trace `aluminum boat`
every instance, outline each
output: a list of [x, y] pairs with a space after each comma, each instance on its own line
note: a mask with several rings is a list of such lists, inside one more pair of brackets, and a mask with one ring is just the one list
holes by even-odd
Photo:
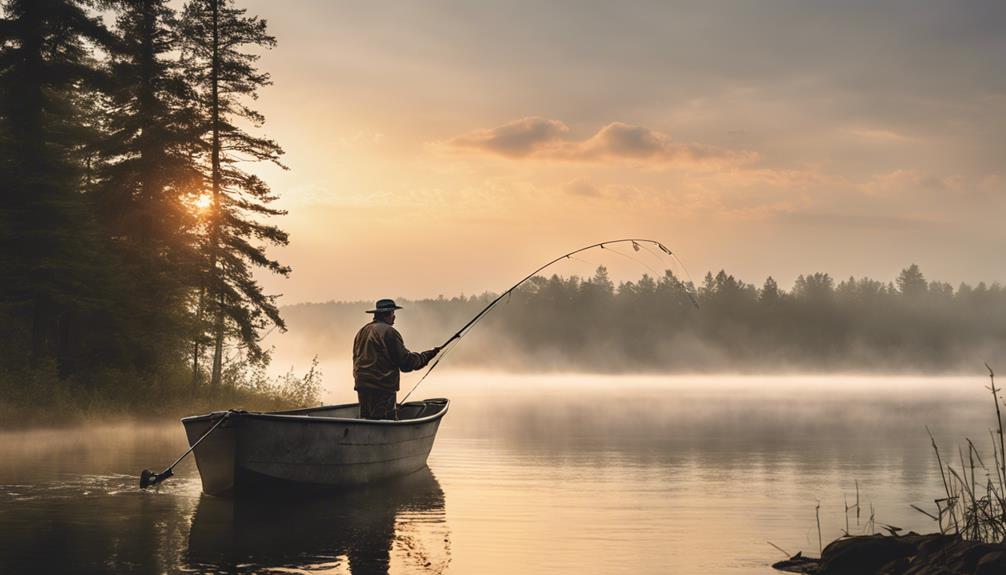
[[333, 405], [269, 413], [234, 411], [210, 413], [181, 419], [191, 447], [217, 423], [221, 424], [193, 449], [204, 490], [207, 495], [230, 496], [273, 491], [277, 489], [298, 490], [335, 488], [366, 484], [409, 474], [425, 467], [441, 420], [448, 411], [449, 399], [438, 398], [409, 402], [399, 407], [399, 420], [368, 420], [359, 418], [359, 404]]

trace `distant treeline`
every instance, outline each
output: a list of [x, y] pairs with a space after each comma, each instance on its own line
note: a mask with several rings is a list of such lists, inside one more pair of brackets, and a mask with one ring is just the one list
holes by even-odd
[[[637, 281], [614, 284], [602, 266], [592, 278], [535, 277], [520, 287], [465, 338], [450, 361], [475, 366], [516, 368], [529, 370], [568, 369], [587, 371], [744, 371], [829, 370], [930, 372], [983, 369], [982, 362], [1006, 357], [1006, 290], [998, 284], [958, 285], [927, 281], [916, 264], [904, 269], [892, 283], [852, 277], [838, 282], [825, 272], [799, 276], [790, 291], [782, 290], [771, 276], [759, 288], [723, 271], [707, 274], [700, 286], [684, 283], [669, 271], [657, 279], [646, 274]], [[408, 302], [399, 319], [408, 344], [419, 347], [441, 343], [493, 297], [489, 295]], [[311, 341], [334, 347], [333, 357], [346, 352], [346, 338], [361, 322], [362, 303], [305, 304], [284, 309], [303, 347]], [[687, 293], [692, 292], [699, 308], [694, 307]]]
[[287, 244], [287, 234], [268, 220], [284, 213], [269, 206], [275, 197], [266, 184], [247, 169], [249, 162], [278, 162], [282, 151], [276, 142], [255, 133], [265, 119], [250, 106], [260, 88], [270, 83], [269, 75], [256, 68], [258, 53], [276, 44], [262, 20], [235, 6], [234, 0], [188, 0], [177, 12], [169, 0], [5, 0], [0, 6], [0, 320], [0, 381], [23, 386], [42, 376], [85, 386], [114, 380], [162, 386], [182, 378], [195, 389], [202, 381], [222, 382], [228, 359], [263, 360], [259, 330], [283, 323], [273, 298], [263, 292], [253, 274], [259, 268], [286, 276], [290, 269], [266, 255], [266, 247]]

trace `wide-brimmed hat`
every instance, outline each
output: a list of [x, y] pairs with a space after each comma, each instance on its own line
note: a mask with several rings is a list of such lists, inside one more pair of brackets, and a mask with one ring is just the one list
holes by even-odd
[[404, 309], [400, 306], [396, 305], [395, 301], [391, 299], [381, 299], [376, 302], [375, 309], [370, 310], [366, 310], [366, 313], [373, 313], [388, 312], [393, 311], [399, 309]]

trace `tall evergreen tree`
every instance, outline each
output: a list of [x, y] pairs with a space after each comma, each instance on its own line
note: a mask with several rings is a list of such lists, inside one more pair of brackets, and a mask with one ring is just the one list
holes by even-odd
[[121, 298], [123, 311], [133, 329], [143, 331], [132, 347], [133, 363], [144, 371], [153, 368], [158, 361], [178, 357], [190, 335], [188, 300], [195, 282], [194, 197], [198, 192], [198, 172], [193, 162], [200, 146], [189, 88], [177, 62], [169, 56], [179, 48], [173, 11], [166, 0], [118, 0], [115, 4], [119, 11], [116, 23], [117, 47], [110, 60], [111, 81], [107, 127], [109, 134], [102, 148], [104, 163], [100, 171], [101, 181], [95, 188], [95, 204], [113, 248], [128, 279], [129, 292]]
[[918, 265], [913, 263], [908, 267], [902, 270], [896, 280], [896, 284], [899, 292], [904, 296], [911, 298], [916, 298], [922, 296], [927, 292], [928, 286], [927, 282]]
[[763, 284], [763, 286], [759, 293], [759, 300], [762, 304], [771, 305], [777, 304], [782, 297], [782, 294], [775, 279], [771, 276], [768, 276]]
[[[266, 22], [235, 7], [233, 0], [192, 0], [185, 5], [182, 30], [184, 43], [183, 60], [187, 77], [197, 86], [202, 121], [205, 126], [203, 166], [212, 208], [204, 236], [205, 270], [204, 297], [199, 307], [199, 315], [207, 314], [212, 321], [209, 327], [213, 344], [212, 384], [219, 384], [222, 372], [224, 339], [235, 335], [254, 359], [264, 354], [258, 343], [258, 331], [271, 323], [283, 329], [284, 325], [272, 296], [266, 295], [251, 273], [256, 266], [286, 276], [291, 269], [266, 256], [266, 245], [286, 245], [288, 234], [276, 226], [263, 222], [262, 218], [286, 213], [268, 206], [276, 198], [264, 181], [240, 169], [238, 161], [270, 161], [282, 166], [279, 160], [282, 150], [274, 140], [253, 135], [238, 126], [241, 121], [259, 127], [264, 121], [263, 116], [246, 105], [247, 100], [256, 98], [258, 89], [270, 84], [269, 75], [258, 71], [255, 66], [258, 56], [248, 50], [275, 46], [275, 39], [267, 33]], [[194, 372], [200, 353], [197, 341], [194, 357]]]
[[64, 371], [72, 369], [75, 358], [81, 357], [81, 328], [87, 315], [99, 315], [109, 307], [96, 288], [106, 268], [95, 243], [98, 235], [81, 192], [84, 174], [81, 149], [92, 139], [81, 105], [101, 75], [87, 44], [109, 46], [113, 39], [97, 18], [87, 14], [88, 1], [76, 0], [5, 0], [0, 25], [0, 168], [0, 266], [5, 270], [0, 295], [3, 330], [16, 332], [8, 341], [29, 342], [25, 349], [7, 352], [8, 357], [30, 357], [35, 363], [54, 358]]

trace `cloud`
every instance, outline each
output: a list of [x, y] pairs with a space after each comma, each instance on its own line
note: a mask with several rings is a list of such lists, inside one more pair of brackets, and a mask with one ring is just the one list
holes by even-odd
[[552, 145], [560, 142], [569, 129], [563, 122], [536, 117], [525, 117], [496, 128], [479, 130], [453, 138], [446, 143], [451, 147], [484, 151], [512, 158], [524, 157], [538, 153]]
[[667, 136], [643, 127], [616, 122], [607, 125], [580, 146], [580, 153], [589, 156], [624, 157], [633, 158], [646, 158], [664, 154], [676, 147]]
[[684, 143], [673, 141], [670, 135], [641, 126], [617, 122], [608, 123], [587, 139], [579, 140], [571, 137], [569, 128], [561, 121], [535, 117], [526, 117], [495, 128], [478, 130], [449, 139], [442, 145], [449, 149], [502, 156], [513, 159], [557, 160], [588, 163], [627, 162], [645, 163], [660, 166], [722, 167], [749, 163], [758, 157], [751, 151], [735, 151], [697, 143]]

